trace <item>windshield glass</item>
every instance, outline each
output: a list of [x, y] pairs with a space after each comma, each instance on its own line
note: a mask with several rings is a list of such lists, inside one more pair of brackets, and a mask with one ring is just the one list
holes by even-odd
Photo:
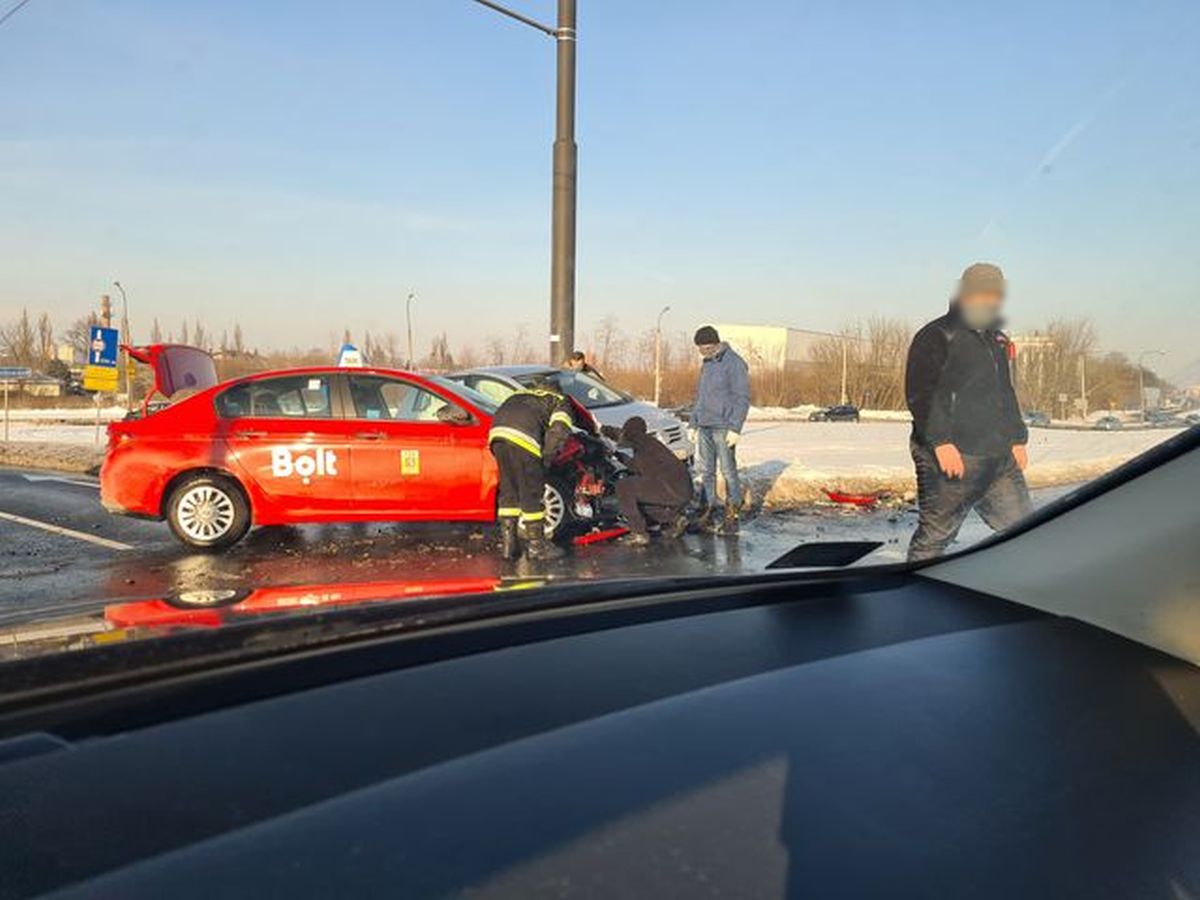
[[517, 376], [516, 380], [527, 386], [531, 385], [539, 378], [545, 377], [553, 383], [565, 394], [575, 399], [587, 409], [597, 409], [625, 404], [631, 401], [632, 397], [608, 385], [597, 378], [582, 372], [560, 371], [546, 375], [525, 375]]
[[449, 392], [465, 398], [479, 409], [489, 414], [494, 414], [499, 405], [496, 401], [480, 392], [458, 381], [441, 376], [432, 376], [430, 380], [434, 383], [444, 388]]
[[[0, 232], [6, 270], [0, 282], [0, 660], [60, 653], [254, 621], [283, 629], [318, 612], [477, 594], [481, 616], [493, 594], [633, 579], [712, 579], [790, 569], [917, 566], [961, 553], [1012, 531], [1200, 424], [1200, 3], [1146, 4], [696, 3], [578, 0], [579, 28], [548, 27], [561, 51], [488, 3], [361, 0], [334, 16], [311, 4], [0, 1]], [[579, 35], [578, 97], [566, 75], [555, 103], [557, 64]], [[523, 17], [554, 19], [551, 0], [503, 0]], [[560, 393], [519, 390], [547, 377]]]

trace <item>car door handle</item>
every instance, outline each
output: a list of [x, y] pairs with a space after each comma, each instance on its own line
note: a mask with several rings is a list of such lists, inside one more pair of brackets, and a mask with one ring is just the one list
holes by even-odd
[[387, 433], [375, 431], [377, 432], [360, 432], [353, 435], [356, 439], [376, 441], [384, 439]]
[[234, 432], [234, 437], [239, 438], [259, 438], [267, 436], [267, 432], [263, 431], [240, 430]]

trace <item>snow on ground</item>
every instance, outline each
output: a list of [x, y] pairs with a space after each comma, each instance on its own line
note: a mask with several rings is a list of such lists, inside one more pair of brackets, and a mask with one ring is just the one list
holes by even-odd
[[[9, 415], [10, 422], [77, 422], [94, 423], [97, 414], [95, 406], [79, 406], [54, 408], [10, 409]], [[100, 408], [100, 417], [102, 422], [116, 421], [124, 417], [127, 411], [125, 407], [113, 405]]]
[[[824, 489], [906, 495], [916, 490], [908, 444], [909, 424], [899, 422], [825, 423], [757, 421], [748, 422], [738, 446], [739, 463], [754, 487], [755, 494], [770, 506], [790, 506], [824, 500]], [[1030, 433], [1028, 481], [1033, 488], [1073, 484], [1093, 479], [1179, 432], [1175, 429], [1104, 432], [1081, 430], [1032, 429]]]
[[[812, 423], [804, 421], [757, 418], [748, 422], [738, 446], [739, 463], [753, 487], [753, 494], [770, 506], [797, 506], [825, 500], [824, 488], [853, 492], [885, 492], [903, 497], [916, 489], [908, 446], [909, 425], [905, 422], [869, 421], [858, 423]], [[1035, 488], [1079, 483], [1095, 478], [1178, 432], [1174, 429], [1106, 431], [1045, 429], [1030, 429], [1028, 482]], [[42, 422], [11, 422], [9, 445], [0, 445], [0, 464], [86, 471], [100, 465], [106, 437], [102, 428], [100, 443], [96, 443], [93, 423]]]
[[[794, 407], [767, 406], [763, 407], [753, 406], [749, 409], [748, 421], [807, 421], [812, 413], [825, 408], [806, 404]], [[862, 409], [859, 414], [864, 421], [890, 421], [911, 422], [911, 414], [903, 410], [880, 410]]]
[[102, 424], [99, 430], [99, 442], [96, 441], [96, 429], [93, 421], [85, 424], [53, 423], [10, 422], [9, 431], [11, 440], [25, 442], [54, 442], [70, 444], [96, 444], [102, 447], [106, 439], [106, 424]]

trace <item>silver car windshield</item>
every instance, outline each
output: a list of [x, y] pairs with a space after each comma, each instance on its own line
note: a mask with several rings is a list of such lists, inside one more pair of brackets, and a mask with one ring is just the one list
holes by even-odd
[[587, 409], [594, 409], [619, 405], [633, 401], [631, 397], [609, 386], [594, 377], [582, 372], [564, 370], [543, 375], [539, 373], [519, 376], [515, 379], [526, 387], [543, 377], [554, 382], [562, 392], [576, 400]]

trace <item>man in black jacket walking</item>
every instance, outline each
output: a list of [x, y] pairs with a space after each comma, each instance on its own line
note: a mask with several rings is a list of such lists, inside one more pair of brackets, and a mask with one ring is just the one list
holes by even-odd
[[1027, 463], [1027, 433], [1012, 384], [1010, 366], [1011, 344], [1000, 328], [1006, 285], [1001, 269], [990, 263], [977, 263], [965, 269], [948, 312], [924, 326], [913, 338], [907, 359], [905, 395], [914, 420], [910, 446], [916, 469], [920, 521], [907, 553], [911, 562], [940, 556], [955, 539], [966, 516], [974, 508], [991, 528], [1001, 531], [1031, 511], [1030, 500], [1023, 473]]
[[669, 526], [667, 534], [673, 537], [681, 536], [688, 523], [683, 511], [692, 498], [693, 488], [691, 475], [686, 464], [680, 460], [661, 442], [648, 434], [645, 420], [637, 415], [627, 420], [620, 432], [619, 445], [633, 450], [627, 464], [632, 474], [618, 481], [616, 487], [619, 508], [630, 529], [629, 543], [640, 546], [649, 544], [647, 516], [655, 521]]

